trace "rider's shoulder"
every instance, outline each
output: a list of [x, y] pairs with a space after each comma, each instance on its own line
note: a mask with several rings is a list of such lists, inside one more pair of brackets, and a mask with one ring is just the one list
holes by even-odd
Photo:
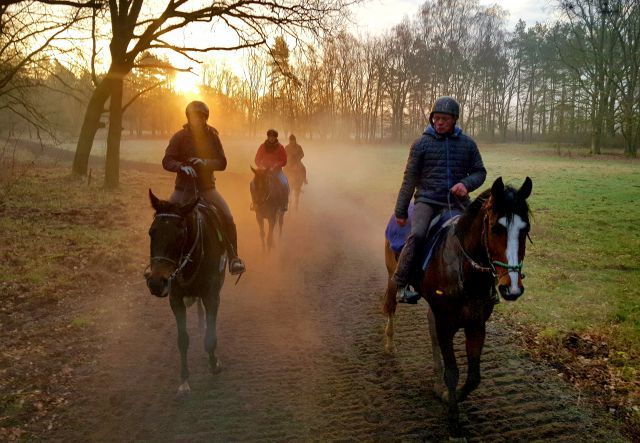
[[220, 137], [219, 136], [219, 132], [215, 127], [209, 126], [208, 126], [210, 132], [216, 136]]

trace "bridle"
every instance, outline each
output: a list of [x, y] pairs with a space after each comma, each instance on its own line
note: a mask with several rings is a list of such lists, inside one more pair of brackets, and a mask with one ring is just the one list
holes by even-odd
[[[178, 278], [180, 285], [188, 285], [193, 282], [197, 273], [197, 269], [194, 271], [192, 277], [187, 281], [184, 280], [182, 273], [187, 264], [194, 261], [192, 257], [199, 244], [200, 246], [200, 256], [198, 262], [198, 268], [202, 261], [204, 254], [203, 236], [202, 234], [203, 230], [202, 226], [203, 222], [200, 213], [196, 209], [196, 236], [190, 249], [186, 254], [182, 254], [178, 261], [176, 261], [168, 257], [162, 256], [152, 256], [150, 259], [152, 263], [155, 261], [166, 261], [176, 265], [176, 268], [168, 278], [168, 282], [169, 288], [174, 279]], [[185, 217], [177, 214], [169, 213], [156, 213], [153, 218], [177, 218], [185, 222]]]
[[[481, 238], [481, 242], [485, 252], [486, 260], [489, 264], [489, 266], [483, 266], [473, 259], [465, 249], [462, 240], [459, 235], [455, 235], [460, 245], [463, 255], [470, 264], [474, 270], [478, 271], [478, 272], [491, 273], [495, 279], [498, 275], [496, 267], [504, 269], [508, 272], [518, 272], [520, 278], [526, 277], [522, 274], [523, 260], [514, 266], [497, 260], [493, 260], [489, 251], [488, 242], [488, 228], [489, 222], [486, 209], [483, 220], [483, 226]], [[532, 242], [528, 232], [527, 234], [528, 239]]]

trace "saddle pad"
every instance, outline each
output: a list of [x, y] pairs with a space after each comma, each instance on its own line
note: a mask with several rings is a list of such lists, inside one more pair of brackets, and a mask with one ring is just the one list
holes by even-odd
[[401, 227], [397, 224], [395, 215], [392, 215], [387, 224], [385, 231], [385, 237], [389, 242], [392, 250], [396, 253], [400, 253], [411, 231], [411, 220], [414, 209], [414, 204], [413, 202], [409, 204], [408, 213], [409, 215], [405, 226]]

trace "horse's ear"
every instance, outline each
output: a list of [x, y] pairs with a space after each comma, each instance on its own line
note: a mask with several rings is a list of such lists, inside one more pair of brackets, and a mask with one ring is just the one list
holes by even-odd
[[257, 170], [250, 165], [250, 167], [252, 171], [254, 174], [254, 175], [257, 174]]
[[491, 194], [493, 197], [494, 201], [501, 201], [504, 193], [504, 184], [502, 180], [502, 177], [498, 177], [494, 182], [491, 189]]
[[528, 177], [527, 176], [521, 188], [517, 191], [518, 198], [519, 197], [524, 200], [525, 200], [530, 196], [532, 189], [532, 180]]
[[152, 207], [157, 211], [158, 211], [160, 201], [153, 193], [149, 187], [149, 196]]
[[190, 213], [191, 213], [197, 204], [198, 202], [198, 198], [194, 198], [192, 201], [184, 205], [178, 209], [178, 212], [184, 217], [185, 217]]

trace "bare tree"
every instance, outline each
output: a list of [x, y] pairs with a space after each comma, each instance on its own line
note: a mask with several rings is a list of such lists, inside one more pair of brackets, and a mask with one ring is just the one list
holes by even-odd
[[[89, 103], [78, 141], [73, 167], [73, 174], [86, 175], [87, 164], [93, 141], [105, 103], [110, 96], [110, 126], [107, 143], [107, 159], [106, 186], [111, 187], [118, 185], [118, 164], [121, 123], [121, 110], [117, 109], [121, 100], [123, 80], [136, 65], [137, 58], [144, 50], [164, 50], [176, 52], [191, 60], [197, 61], [197, 54], [215, 50], [234, 50], [265, 45], [268, 41], [269, 33], [275, 28], [290, 34], [307, 33], [318, 36], [329, 29], [327, 23], [345, 9], [349, 1], [312, 0], [273, 2], [257, 0], [222, 3], [205, 3], [188, 0], [168, 0], [163, 7], [157, 7], [158, 1], [145, 6], [143, 0], [109, 0], [108, 5], [110, 20], [110, 66], [104, 78], [99, 81]], [[237, 43], [230, 46], [215, 45], [200, 47], [170, 43], [169, 33], [194, 23], [210, 23], [213, 27], [225, 26], [235, 32]]]

